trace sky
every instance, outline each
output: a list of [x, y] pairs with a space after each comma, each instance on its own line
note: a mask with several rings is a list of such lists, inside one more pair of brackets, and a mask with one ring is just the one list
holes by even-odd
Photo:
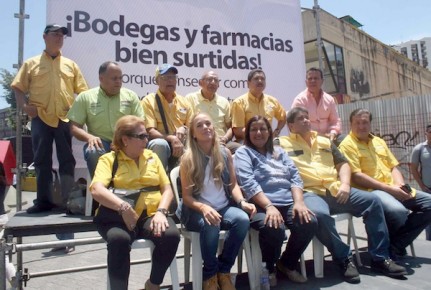
[[[410, 1], [402, 0], [318, 0], [319, 7], [337, 17], [349, 15], [363, 25], [362, 30], [384, 43], [390, 45], [431, 36], [431, 9], [430, 0], [414, 0]], [[14, 14], [19, 12], [19, 0], [0, 0], [0, 38], [2, 42], [0, 54], [0, 67], [14, 72], [13, 65], [17, 63], [18, 55], [18, 19], [14, 18]], [[44, 47], [42, 36], [44, 27], [46, 23], [46, 0], [25, 0], [25, 13], [31, 16], [25, 21], [24, 60], [30, 57], [41, 53]], [[312, 8], [315, 0], [300, 0], [301, 7]], [[0, 109], [8, 106], [4, 98], [0, 98]], [[0, 87], [0, 97], [4, 92]]]

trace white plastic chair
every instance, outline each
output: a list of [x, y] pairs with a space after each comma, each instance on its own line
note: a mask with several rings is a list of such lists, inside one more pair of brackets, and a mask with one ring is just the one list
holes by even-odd
[[87, 174], [87, 186], [86, 195], [85, 212], [85, 216], [90, 216], [92, 215], [92, 211], [93, 201], [92, 195], [89, 189], [89, 187], [91, 183], [92, 180], [89, 171]]
[[[324, 274], [324, 247], [322, 243], [315, 237], [313, 239], [313, 251], [314, 269], [316, 278], [323, 278]], [[339, 221], [348, 220], [348, 244], [350, 247], [350, 239], [352, 239], [354, 244], [355, 254], [357, 261], [358, 266], [362, 266], [359, 250], [358, 249], [357, 240], [353, 223], [352, 215], [348, 213], [340, 213], [342, 214], [332, 215], [331, 216], [336, 222]]]
[[[181, 225], [181, 233], [184, 238], [184, 260], [185, 282], [189, 282], [190, 272], [190, 257], [191, 249], [193, 250], [192, 263], [192, 272], [193, 290], [202, 290], [202, 264], [203, 262], [201, 254], [200, 241], [200, 234], [196, 232], [188, 231]], [[248, 234], [244, 241], [243, 246], [245, 253], [250, 286], [251, 289], [256, 289], [259, 284], [255, 284], [256, 269], [252, 263], [250, 240]], [[179, 166], [178, 166], [171, 170], [170, 175], [171, 182], [177, 203], [179, 205], [179, 196], [178, 192], [177, 179], [179, 176]], [[221, 231], [219, 238], [219, 251], [221, 251], [220, 247], [223, 243], [226, 236], [226, 231]], [[239, 256], [242, 252], [241, 250]]]
[[[178, 271], [176, 257], [172, 260], [172, 261], [170, 265], [170, 270], [172, 286], [173, 290], [179, 290], [179, 284]], [[132, 249], [143, 248], [149, 248], [152, 254], [154, 247], [154, 243], [149, 240], [143, 239], [139, 239], [134, 241], [132, 245]], [[107, 290], [111, 290], [109, 278], [109, 275], [107, 275]]]

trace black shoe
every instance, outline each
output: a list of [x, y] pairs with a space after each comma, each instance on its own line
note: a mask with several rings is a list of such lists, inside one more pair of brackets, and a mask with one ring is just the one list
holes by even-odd
[[377, 272], [379, 272], [387, 276], [392, 277], [398, 277], [402, 276], [407, 275], [407, 271], [406, 271], [405, 267], [401, 266], [397, 264], [392, 260], [390, 259], [385, 259], [387, 260], [377, 261], [372, 261], [371, 265], [371, 269]]
[[341, 271], [345, 281], [349, 283], [355, 283], [355, 284], [360, 282], [360, 276], [358, 271], [356, 267], [352, 261], [351, 257], [349, 257], [343, 262], [339, 264]]
[[403, 259], [407, 256], [407, 251], [405, 248], [401, 249], [393, 245], [391, 245], [389, 251], [390, 258], [394, 261], [399, 261]]
[[52, 211], [50, 210], [54, 207], [53, 206], [52, 204], [34, 204], [34, 205], [27, 209], [26, 212], [30, 214], [38, 213], [43, 212]]
[[56, 247], [51, 249], [50, 252], [54, 253], [55, 252], [64, 252], [65, 254], [75, 251], [75, 247], [73, 246], [70, 247], [66, 246], [65, 247], [59, 246], [61, 247]]

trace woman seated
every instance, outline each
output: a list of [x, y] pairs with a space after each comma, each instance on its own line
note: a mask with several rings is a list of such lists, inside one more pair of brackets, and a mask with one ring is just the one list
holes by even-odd
[[[144, 120], [135, 116], [124, 116], [117, 121], [113, 140], [113, 151], [104, 155], [99, 159], [90, 189], [94, 198], [100, 205], [94, 219], [99, 233], [107, 241], [108, 257], [108, 271], [111, 289], [119, 290], [128, 288], [128, 279], [130, 271], [130, 252], [133, 241], [140, 238], [151, 240], [155, 246], [152, 256], [152, 265], [150, 277], [145, 284], [145, 290], [158, 289], [170, 264], [175, 257], [180, 237], [179, 232], [173, 220], [167, 216], [167, 210], [173, 198], [173, 194], [168, 177], [157, 155], [150, 150], [146, 149], [148, 138], [144, 124]], [[133, 206], [109, 190], [110, 184], [116, 189], [129, 189], [138, 190], [138, 195]]]
[[[270, 276], [270, 286], [276, 286], [275, 266], [293, 282], [303, 283], [308, 280], [296, 270], [299, 258], [317, 231], [317, 221], [313, 213], [304, 202], [317, 196], [313, 194], [303, 194], [303, 183], [299, 173], [293, 162], [284, 150], [279, 147], [273, 147], [272, 129], [267, 119], [261, 116], [255, 116], [248, 121], [245, 130], [245, 145], [237, 149], [234, 160], [238, 182], [247, 199], [253, 202], [257, 207], [257, 213], [251, 220], [251, 227], [259, 231], [259, 239], [262, 256], [262, 261], [266, 263]], [[285, 226], [290, 229], [291, 233], [284, 252], [280, 257], [281, 249], [285, 236]]]
[[[181, 219], [187, 230], [199, 232], [202, 257], [203, 261], [203, 290], [230, 290], [235, 288], [230, 279], [230, 271], [249, 228], [249, 215], [253, 217], [256, 212], [255, 206], [245, 201], [237, 183], [230, 152], [224, 147], [219, 144], [217, 134], [214, 129], [212, 121], [208, 115], [202, 113], [192, 116], [189, 128], [188, 148], [181, 159], [180, 168], [180, 173], [182, 188], [183, 204], [181, 208]], [[217, 252], [220, 230], [228, 230], [222, 253], [217, 258]]]

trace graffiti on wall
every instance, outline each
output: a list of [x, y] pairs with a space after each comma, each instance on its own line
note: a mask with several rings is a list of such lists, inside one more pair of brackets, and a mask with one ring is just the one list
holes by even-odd
[[357, 93], [361, 97], [370, 93], [370, 86], [368, 81], [363, 71], [362, 70], [354, 69], [352, 67], [350, 74], [350, 89], [353, 93]]

